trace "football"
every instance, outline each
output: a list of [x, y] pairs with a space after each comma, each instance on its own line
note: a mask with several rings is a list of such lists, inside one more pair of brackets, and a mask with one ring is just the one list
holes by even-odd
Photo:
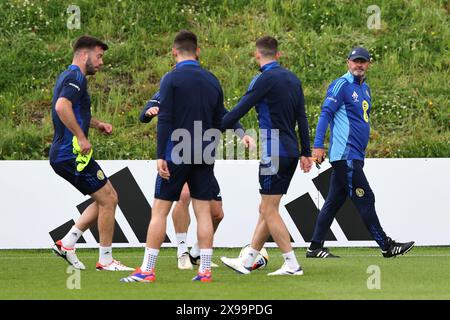
[[[260, 253], [258, 254], [252, 267], [252, 270], [260, 269], [264, 269], [267, 265], [269, 257], [267, 250], [263, 247], [260, 251]], [[246, 253], [247, 250], [249, 249], [250, 245], [245, 245], [241, 250], [239, 256], [240, 259], [242, 259]]]

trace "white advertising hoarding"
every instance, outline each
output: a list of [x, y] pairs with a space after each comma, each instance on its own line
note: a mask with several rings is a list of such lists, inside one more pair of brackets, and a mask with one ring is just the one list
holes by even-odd
[[[366, 159], [365, 172], [375, 194], [377, 211], [381, 224], [388, 235], [399, 241], [416, 241], [417, 245], [450, 245], [450, 204], [449, 200], [450, 159]], [[0, 249], [29, 248], [50, 248], [55, 238], [65, 232], [78, 217], [89, 196], [84, 196], [71, 185], [54, 173], [47, 161], [0, 161], [0, 175], [2, 182], [0, 186]], [[218, 160], [215, 166], [215, 173], [221, 188], [225, 217], [215, 235], [214, 243], [215, 247], [240, 247], [250, 242], [257, 219], [259, 201], [258, 160]], [[156, 161], [124, 161], [97, 161], [110, 178], [119, 194], [119, 206], [116, 212], [116, 227], [114, 247], [142, 247], [153, 201], [156, 167]], [[324, 163], [320, 170], [314, 168], [308, 175], [297, 169], [287, 194], [282, 198], [280, 212], [286, 223], [295, 247], [306, 247], [310, 239], [319, 208], [323, 205], [331, 169], [329, 163]], [[349, 202], [341, 209], [331, 227], [326, 246], [376, 246], [363, 224], [353, 205]], [[96, 231], [86, 231], [78, 247], [98, 247]], [[175, 246], [175, 232], [169, 215], [166, 243], [162, 246]], [[191, 224], [188, 234], [188, 245], [195, 243], [196, 223], [191, 209]]]

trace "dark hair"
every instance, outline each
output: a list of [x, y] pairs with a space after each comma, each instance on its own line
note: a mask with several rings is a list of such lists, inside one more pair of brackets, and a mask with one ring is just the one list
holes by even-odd
[[187, 30], [182, 30], [176, 34], [174, 41], [173, 46], [177, 50], [195, 54], [197, 47], [197, 36], [193, 33]]
[[259, 38], [256, 42], [256, 47], [261, 54], [266, 57], [274, 57], [276, 54], [278, 50], [278, 41], [274, 38], [269, 36], [265, 36], [261, 38]]
[[100, 40], [96, 38], [91, 36], [85, 35], [77, 39], [73, 46], [73, 51], [75, 52], [81, 49], [93, 49], [96, 47], [101, 47], [105, 52], [109, 48], [107, 44]]

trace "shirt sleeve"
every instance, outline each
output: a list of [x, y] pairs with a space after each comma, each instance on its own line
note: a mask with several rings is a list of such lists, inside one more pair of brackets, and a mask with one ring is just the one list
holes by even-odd
[[68, 76], [67, 76], [63, 83], [62, 88], [60, 92], [59, 97], [63, 97], [71, 101], [72, 105], [74, 105], [78, 103], [80, 99], [82, 91], [82, 85], [83, 79], [81, 73], [72, 73]]
[[221, 129], [222, 125], [222, 120], [225, 108], [224, 107], [224, 98], [223, 91], [220, 85], [220, 83], [217, 88], [219, 92], [217, 104], [215, 110], [214, 108], [213, 123], [213, 128], [220, 129]]
[[[223, 92], [221, 88], [222, 87], [218, 87], [220, 88], [219, 100], [217, 106], [216, 112], [214, 118], [214, 128], [222, 128], [222, 120], [224, 116], [228, 113], [228, 109], [227, 111], [224, 106], [224, 101]], [[243, 130], [243, 131], [238, 131], [236, 133], [241, 139], [243, 136], [243, 132], [244, 130], [242, 126], [239, 122], [236, 122], [233, 127], [234, 130], [241, 129]], [[220, 131], [224, 131], [223, 129]]]
[[270, 83], [266, 80], [262, 74], [258, 75], [250, 85], [248, 90], [235, 107], [231, 110], [224, 116], [222, 126], [223, 130], [234, 127], [236, 123], [240, 119], [254, 106], [264, 97], [271, 87]]
[[[241, 124], [239, 121], [235, 123], [232, 128], [235, 132], [236, 136], [237, 134], [241, 140], [244, 136], [245, 129]], [[223, 107], [223, 112], [222, 116], [224, 117], [229, 111], [224, 108]], [[242, 130], [237, 130], [240, 129]]]
[[299, 102], [297, 108], [297, 121], [300, 140], [301, 148], [301, 156], [310, 157], [311, 155], [310, 143], [309, 128], [308, 122], [305, 109], [305, 101], [302, 87], [300, 86], [300, 90], [301, 94]]
[[153, 116], [150, 116], [146, 115], [146, 112], [152, 107], [159, 107], [160, 105], [160, 93], [158, 90], [153, 96], [146, 104], [142, 111], [141, 112], [139, 119], [139, 120], [144, 123], [148, 123], [157, 115]]
[[173, 88], [171, 80], [170, 74], [166, 74], [161, 81], [160, 90], [160, 108], [158, 116], [157, 131], [157, 159], [166, 159], [166, 151], [169, 140], [172, 133], [173, 127]]
[[343, 104], [344, 89], [347, 83], [345, 79], [339, 79], [333, 82], [329, 87], [324, 101], [322, 106], [322, 110], [319, 119], [316, 130], [316, 134], [314, 142], [314, 148], [324, 148], [324, 141], [326, 132], [329, 124], [334, 117], [334, 115], [337, 111]]

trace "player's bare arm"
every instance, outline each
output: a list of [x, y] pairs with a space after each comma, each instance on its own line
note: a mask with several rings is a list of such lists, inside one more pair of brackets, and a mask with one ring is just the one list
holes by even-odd
[[112, 125], [110, 124], [94, 118], [92, 118], [90, 122], [90, 127], [98, 130], [103, 133], [107, 134], [111, 134], [113, 129]]
[[72, 108], [72, 102], [64, 97], [62, 97], [57, 100], [55, 107], [56, 113], [57, 111], [58, 116], [65, 126], [71, 131], [73, 135], [77, 137], [78, 142], [82, 154], [88, 154], [92, 147], [91, 143], [89, 141], [86, 137], [83, 131], [77, 122]]
[[159, 107], [152, 107], [148, 109], [145, 114], [148, 117], [153, 117], [158, 115], [159, 111]]
[[305, 173], [307, 173], [311, 170], [313, 162], [313, 158], [311, 157], [301, 156], [300, 161], [300, 166], [301, 170]]
[[246, 148], [249, 148], [249, 150], [253, 150], [257, 147], [256, 146], [255, 140], [252, 137], [248, 135], [244, 135], [241, 140], [243, 144], [244, 144]]
[[320, 164], [325, 160], [326, 154], [326, 150], [322, 148], [313, 148], [312, 155], [313, 160], [317, 163]]

